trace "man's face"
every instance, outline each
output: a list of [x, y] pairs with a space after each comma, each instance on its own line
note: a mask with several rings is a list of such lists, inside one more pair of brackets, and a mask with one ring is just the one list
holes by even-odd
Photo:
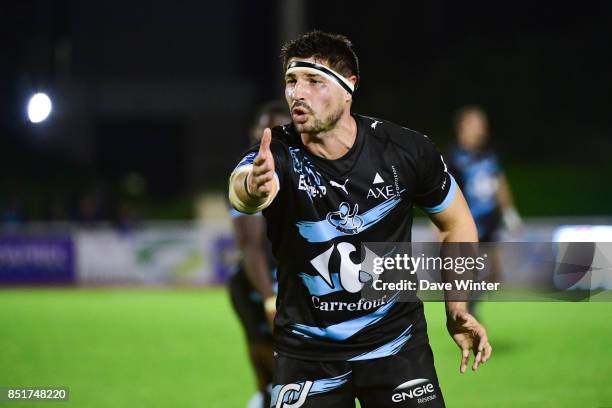
[[486, 117], [480, 112], [474, 111], [466, 114], [459, 124], [459, 143], [464, 146], [471, 149], [477, 149], [483, 146], [487, 140], [488, 132], [488, 125]]
[[[331, 130], [341, 117], [346, 107], [350, 105], [350, 97], [347, 92], [326, 76], [307, 71], [297, 71], [286, 75], [285, 80], [286, 84], [285, 95], [296, 130], [300, 133], [315, 134]], [[302, 60], [313, 62], [328, 66], [326, 61], [318, 61], [313, 58], [301, 59]], [[289, 62], [297, 60], [292, 58]]]

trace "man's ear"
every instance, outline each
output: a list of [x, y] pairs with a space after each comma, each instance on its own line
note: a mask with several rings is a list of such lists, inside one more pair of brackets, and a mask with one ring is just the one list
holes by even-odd
[[[356, 90], [357, 77], [354, 75], [352, 75], [347, 78], [354, 86]], [[346, 91], [346, 96], [345, 100], [346, 102], [350, 102], [352, 99], [352, 95], [347, 92]]]

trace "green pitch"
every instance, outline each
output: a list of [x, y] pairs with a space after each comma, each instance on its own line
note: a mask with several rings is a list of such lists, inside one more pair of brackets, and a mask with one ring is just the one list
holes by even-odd
[[[254, 382], [248, 365], [242, 333], [224, 289], [185, 290], [104, 289], [34, 289], [30, 290], [0, 290], [0, 386], [70, 386], [71, 398], [69, 403], [54, 403], [53, 407], [243, 407], [254, 391]], [[482, 318], [488, 327], [494, 351], [492, 360], [475, 373], [458, 374], [459, 352], [445, 332], [442, 303], [426, 303], [430, 337], [441, 383], [448, 407], [597, 407], [612, 406], [612, 323], [612, 303], [592, 302], [588, 303], [492, 303], [481, 305]], [[45, 403], [0, 403], [0, 406], [50, 406]], [[398, 384], [406, 379], [398, 378]]]

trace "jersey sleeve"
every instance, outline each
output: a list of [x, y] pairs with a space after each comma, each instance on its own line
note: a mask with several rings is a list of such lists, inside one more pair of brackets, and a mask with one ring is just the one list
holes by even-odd
[[452, 202], [455, 196], [457, 189], [457, 183], [449, 171], [443, 157], [432, 142], [426, 136], [422, 136], [423, 140], [419, 150], [417, 161], [417, 172], [418, 178], [417, 189], [415, 197], [415, 203], [428, 213], [433, 214], [444, 211]]
[[233, 208], [230, 208], [229, 213], [230, 218], [232, 218], [232, 219], [244, 216], [262, 216], [261, 212], [258, 212], [254, 214], [246, 214], [239, 211]]

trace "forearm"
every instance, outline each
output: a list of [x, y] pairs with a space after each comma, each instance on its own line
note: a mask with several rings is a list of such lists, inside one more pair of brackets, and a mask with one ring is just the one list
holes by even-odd
[[[478, 241], [476, 228], [472, 220], [470, 219], [471, 222], [466, 222], [465, 225], [459, 225], [446, 231], [441, 232], [443, 244], [443, 249], [446, 243], [451, 256], [456, 257], [464, 255], [461, 250], [459, 243], [474, 242]], [[466, 300], [469, 296], [468, 291], [448, 290], [445, 293], [445, 308], [447, 316], [454, 316], [459, 312], [466, 312], [468, 309]], [[455, 280], [457, 276], [454, 271], [449, 271], [450, 277], [447, 276], [443, 279], [446, 281]], [[461, 278], [464, 279], [466, 278], [464, 273]]]
[[445, 243], [478, 242], [478, 236], [476, 228], [472, 218], [470, 215], [470, 219], [460, 223], [459, 222], [454, 225], [450, 228], [440, 231], [441, 241]]
[[499, 207], [501, 210], [502, 218], [505, 225], [510, 231], [515, 231], [521, 227], [522, 222], [519, 214], [515, 207], [511, 190], [508, 182], [505, 176], [501, 176], [500, 183], [497, 193], [497, 200]]
[[454, 317], [458, 312], [468, 312], [468, 305], [467, 301], [456, 301], [446, 300], [445, 303], [445, 307], [446, 315]]
[[510, 187], [506, 177], [502, 175], [499, 180], [499, 186], [497, 190], [497, 194], [496, 196], [499, 207], [503, 210], [514, 208], [514, 202]]
[[[463, 196], [459, 191], [455, 200], [451, 206], [448, 213], [439, 215], [435, 220], [440, 230], [441, 239], [443, 243], [442, 248], [443, 255], [454, 257], [473, 255], [474, 249], [473, 245], [465, 245], [465, 243], [478, 243], [478, 235], [476, 226]], [[466, 291], [448, 290], [445, 293], [445, 304], [447, 316], [454, 315], [460, 311], [467, 311], [467, 300], [470, 294]], [[458, 276], [454, 271], [448, 271], [441, 276], [445, 282], [450, 281], [454, 281]], [[471, 271], [467, 271], [461, 275], [461, 279], [465, 279], [469, 277]]]

